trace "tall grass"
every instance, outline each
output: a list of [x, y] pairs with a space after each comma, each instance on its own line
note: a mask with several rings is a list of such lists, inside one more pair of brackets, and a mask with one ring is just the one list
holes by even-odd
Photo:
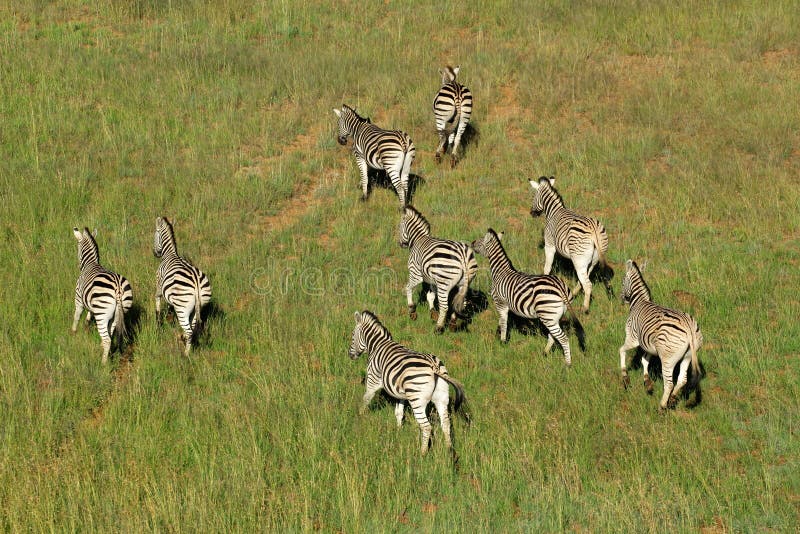
[[[376, 530], [791, 531], [798, 522], [799, 305], [797, 178], [800, 167], [800, 19], [793, 3], [481, 2], [462, 5], [290, 2], [232, 2], [30, 2], [0, 9], [0, 196], [3, 229], [0, 241], [0, 503], [4, 530], [369, 531]], [[598, 290], [584, 323], [589, 345], [566, 370], [560, 352], [542, 355], [545, 338], [514, 330], [507, 346], [499, 343], [485, 268], [474, 287], [490, 300], [465, 331], [436, 336], [425, 314], [412, 323], [405, 311], [406, 253], [396, 245], [399, 217], [393, 192], [376, 186], [368, 203], [360, 204], [353, 156], [335, 143], [333, 109], [344, 101], [382, 125], [409, 131], [417, 146], [415, 206], [431, 221], [434, 235], [470, 241], [490, 227], [506, 231], [505, 245], [517, 268], [540, 273], [542, 220], [531, 218], [528, 179], [551, 174], [569, 207], [601, 219], [609, 231], [618, 288], [625, 259], [650, 260], [645, 274], [657, 302], [692, 312], [704, 330], [702, 403], [661, 415], [636, 379], [628, 392], [620, 384], [618, 363], [627, 309]], [[452, 375], [465, 383], [474, 418], [472, 428], [453, 422], [461, 469], [455, 474], [441, 442], [420, 459], [414, 421], [396, 431], [390, 407], [378, 402], [366, 416], [357, 414], [366, 362], [345, 358], [354, 310], [373, 309], [399, 341], [442, 357]], [[71, 226], [97, 227], [101, 261], [130, 280], [141, 312], [130, 348], [103, 368], [96, 331], [69, 334], [77, 260]], [[175, 324], [156, 325], [152, 307], [157, 261], [149, 255], [156, 216], [174, 217], [179, 250], [210, 274], [216, 306], [196, 353], [182, 358]], [[461, 77], [476, 96], [473, 139], [455, 171], [432, 163], [436, 140], [430, 107], [443, 63], [461, 64]]]

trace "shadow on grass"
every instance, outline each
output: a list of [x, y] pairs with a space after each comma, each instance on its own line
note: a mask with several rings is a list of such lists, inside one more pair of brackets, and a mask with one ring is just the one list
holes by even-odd
[[[475, 316], [483, 312], [488, 308], [489, 300], [488, 295], [482, 291], [468, 288], [464, 306], [464, 310], [460, 313], [455, 312], [453, 304], [453, 300], [458, 288], [454, 288], [451, 292], [449, 297], [448, 316], [445, 321], [451, 332], [463, 332], [467, 331]], [[425, 296], [431, 288], [428, 283], [423, 281], [421, 290], [416, 301], [417, 307], [422, 306], [427, 310], [427, 301]], [[439, 310], [438, 299], [434, 303], [434, 309], [438, 315]], [[434, 323], [436, 319], [432, 317]]]
[[[573, 290], [579, 283], [576, 272], [571, 260], [556, 254], [554, 258], [551, 273], [560, 276], [567, 284], [570, 290]], [[614, 301], [615, 293], [612, 283], [615, 273], [613, 266], [609, 262], [605, 266], [597, 265], [590, 274], [589, 278], [593, 285], [603, 284], [608, 298]], [[579, 286], [577, 291], [573, 291], [573, 299], [583, 292]], [[544, 252], [541, 253], [541, 259], [542, 271], [544, 264]], [[543, 250], [545, 241], [541, 240], [538, 248]]]
[[[368, 168], [368, 196], [371, 196], [372, 192], [375, 187], [392, 191], [396, 194], [394, 186], [385, 170]], [[407, 204], [412, 205], [414, 196], [419, 185], [425, 181], [423, 177], [413, 173], [409, 173], [409, 179], [407, 196], [406, 200]]]
[[[689, 366], [687, 383], [682, 390], [680, 395], [681, 399], [685, 401], [685, 407], [691, 409], [699, 405], [702, 401], [702, 392], [701, 383], [702, 377], [706, 375], [705, 367], [702, 361], [698, 360], [700, 372], [699, 377], [695, 377], [691, 365]], [[662, 362], [658, 356], [651, 355], [648, 367], [648, 375], [654, 386], [653, 391], [647, 393], [652, 395], [655, 392], [660, 397], [659, 391], [663, 391]], [[641, 347], [637, 347], [636, 352], [629, 364], [628, 371], [643, 371], [642, 358], [645, 353]], [[680, 363], [672, 370], [672, 375], [673, 383], [676, 383], [678, 378]]]

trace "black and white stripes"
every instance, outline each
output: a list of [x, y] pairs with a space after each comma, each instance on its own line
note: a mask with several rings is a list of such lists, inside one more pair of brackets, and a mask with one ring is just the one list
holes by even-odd
[[[563, 349], [566, 364], [571, 365], [571, 353], [568, 337], [559, 324], [563, 315], [569, 311], [570, 298], [567, 286], [561, 279], [552, 275], [532, 275], [515, 270], [500, 241], [502, 234], [498, 234], [490, 228], [484, 237], [473, 242], [472, 247], [476, 252], [488, 258], [491, 271], [491, 293], [499, 318], [498, 333], [502, 342], [507, 340], [508, 315], [510, 311], [518, 316], [531, 319], [538, 318], [549, 332], [545, 353], [549, 352], [556, 339]], [[579, 341], [583, 339], [582, 327], [573, 314], [570, 314], [579, 337]]]
[[465, 398], [463, 385], [449, 376], [445, 367], [439, 358], [433, 355], [416, 352], [393, 341], [391, 335], [374, 314], [366, 310], [355, 314], [355, 324], [348, 353], [351, 359], [357, 359], [363, 352], [369, 355], [365, 383], [366, 390], [362, 400], [361, 412], [365, 411], [376, 393], [383, 389], [396, 400], [395, 414], [398, 427], [402, 424], [405, 403], [409, 404], [421, 431], [421, 451], [424, 455], [428, 450], [432, 427], [426, 413], [427, 404], [433, 402], [438, 413], [443, 434], [448, 447], [452, 449], [452, 443], [449, 411], [449, 384], [454, 387], [456, 394], [454, 411], [458, 412]]
[[74, 318], [71, 330], [75, 333], [82, 313], [85, 308], [87, 323], [94, 315], [103, 348], [102, 362], [107, 363], [111, 345], [111, 338], [116, 332], [118, 340], [123, 338], [126, 332], [124, 315], [133, 305], [133, 295], [130, 283], [123, 277], [102, 267], [100, 263], [98, 247], [93, 236], [86, 228], [82, 231], [75, 227], [73, 233], [78, 243], [78, 255], [80, 272], [75, 291], [75, 307]]
[[346, 145], [348, 137], [353, 139], [353, 150], [360, 173], [362, 193], [362, 200], [366, 200], [369, 194], [368, 181], [368, 167], [386, 171], [398, 195], [401, 206], [405, 205], [408, 199], [409, 178], [410, 168], [415, 156], [415, 147], [409, 135], [399, 130], [385, 130], [371, 123], [370, 119], [359, 116], [353, 108], [343, 105], [341, 110], [333, 109], [338, 118], [338, 142], [342, 145]]
[[[660, 404], [661, 409], [675, 406], [679, 394], [687, 382], [688, 368], [691, 363], [693, 380], [699, 380], [700, 372], [697, 351], [701, 347], [703, 339], [697, 322], [686, 313], [657, 305], [651, 301], [650, 291], [642, 276], [640, 269], [634, 261], [628, 260], [626, 264], [626, 273], [623, 282], [622, 299], [631, 306], [625, 328], [626, 338], [619, 350], [623, 382], [626, 387], [629, 383], [626, 358], [627, 351], [640, 346], [645, 351], [642, 360], [645, 387], [649, 394], [653, 387], [648, 374], [648, 368], [650, 355], [657, 355], [661, 360], [664, 389]], [[680, 369], [677, 383], [673, 386], [673, 371], [680, 362]]]
[[164, 217], [157, 217], [153, 248], [154, 255], [162, 260], [157, 272], [155, 304], [156, 314], [160, 314], [162, 296], [174, 310], [183, 331], [185, 346], [185, 355], [190, 353], [193, 335], [201, 324], [201, 308], [211, 300], [211, 287], [208, 277], [199, 269], [178, 255], [172, 224]]
[[[416, 308], [413, 298], [413, 289], [422, 282], [429, 284], [431, 289], [426, 296], [430, 308], [433, 309], [434, 297], [438, 300], [439, 314], [437, 321], [436, 332], [441, 333], [444, 329], [449, 309], [449, 296], [452, 290], [457, 287], [457, 292], [453, 298], [453, 306], [456, 313], [463, 313], [469, 283], [473, 279], [478, 268], [473, 251], [466, 243], [430, 237], [430, 225], [423, 215], [408, 205], [404, 210], [399, 227], [399, 246], [410, 248], [408, 263], [409, 278], [406, 290], [409, 313], [412, 319], [416, 319]], [[454, 313], [450, 326], [455, 328], [456, 318]]]
[[472, 112], [473, 97], [471, 91], [456, 81], [456, 77], [460, 69], [458, 66], [454, 67], [447, 66], [439, 72], [442, 74], [442, 85], [434, 99], [433, 108], [436, 129], [439, 136], [439, 142], [435, 154], [436, 163], [440, 162], [442, 154], [446, 151], [447, 145], [451, 146], [451, 166], [455, 166], [458, 160], [458, 152], [462, 137], [469, 123]]
[[[604, 277], [607, 270], [605, 257], [608, 247], [608, 238], [604, 227], [598, 220], [580, 215], [566, 208], [560, 196], [554, 187], [554, 178], [541, 177], [538, 181], [531, 180], [530, 184], [535, 193], [530, 214], [536, 216], [544, 213], [546, 220], [544, 235], [545, 262], [543, 273], [550, 274], [554, 258], [556, 252], [572, 261], [580, 283], [571, 291], [575, 295], [580, 286], [584, 292], [583, 311], [588, 312], [592, 291], [591, 272], [599, 263]], [[609, 290], [608, 282], [604, 279]]]

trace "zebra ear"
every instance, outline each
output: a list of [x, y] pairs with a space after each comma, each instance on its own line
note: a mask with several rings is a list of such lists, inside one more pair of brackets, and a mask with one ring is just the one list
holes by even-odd
[[335, 109], [334, 107], [333, 112], [337, 115], [335, 116], [340, 117], [341, 115], [341, 110]]
[[98, 231], [98, 230], [99, 229], [95, 228], [91, 235], [92, 235], [92, 237], [96, 238]]
[[554, 186], [555, 178], [552, 176], [548, 178], [548, 180], [551, 186]]
[[358, 323], [361, 321], [361, 313], [357, 311], [356, 311], [354, 315], [355, 322]]
[[502, 231], [496, 233], [498, 240], [501, 241], [504, 235], [504, 232]]
[[648, 264], [648, 261], [650, 260], [645, 259], [639, 267], [640, 272], [644, 272]]
[[529, 182], [531, 186], [534, 190], [538, 190], [539, 189], [539, 185], [538, 181], [533, 180], [529, 180]]
[[73, 233], [76, 239], [79, 241], [82, 239], [82, 233], [77, 227], [73, 227]]
[[460, 70], [460, 66], [456, 66], [452, 68], [454, 69], [453, 70], [454, 76], [458, 75], [458, 74]]

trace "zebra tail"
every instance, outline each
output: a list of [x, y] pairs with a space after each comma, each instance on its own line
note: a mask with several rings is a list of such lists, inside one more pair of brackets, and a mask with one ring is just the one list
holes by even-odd
[[116, 325], [115, 331], [115, 335], [117, 339], [118, 344], [127, 338], [127, 332], [125, 324], [124, 311], [122, 303], [121, 293], [116, 295], [115, 321]]
[[691, 353], [692, 375], [691, 387], [694, 388], [699, 382], [701, 373], [697, 353], [698, 348], [699, 350], [699, 340], [694, 332], [690, 337], [689, 344]]
[[613, 278], [613, 269], [608, 262], [602, 247], [602, 239], [600, 233], [601, 227], [599, 223], [595, 227], [595, 231], [593, 237], [599, 258], [599, 273], [606, 290], [607, 294], [613, 298], [614, 294], [614, 291], [609, 281]]
[[455, 389], [456, 397], [453, 406], [453, 411], [461, 415], [467, 424], [467, 425], [471, 425], [471, 416], [467, 408], [467, 401], [463, 384], [457, 380], [450, 377], [450, 376], [439, 373], [436, 372], [437, 376], [449, 383]]
[[193, 319], [193, 327], [192, 329], [196, 336], [200, 333], [199, 331], [203, 329], [203, 324], [201, 314], [201, 309], [202, 305], [200, 291], [201, 291], [199, 283], [195, 288], [195, 311]]

